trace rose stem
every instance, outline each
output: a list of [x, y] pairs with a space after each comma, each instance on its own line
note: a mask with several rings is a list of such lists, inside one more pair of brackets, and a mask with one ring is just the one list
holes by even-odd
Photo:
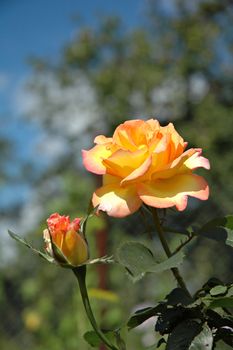
[[82, 299], [85, 310], [91, 324], [94, 330], [99, 337], [105, 345], [109, 348], [113, 350], [119, 350], [114, 345], [110, 343], [106, 336], [104, 334], [99, 328], [95, 319], [90, 303], [87, 291], [86, 284], [86, 266], [79, 266], [81, 267], [74, 268], [72, 269], [78, 281], [80, 289]]
[[[162, 245], [166, 254], [168, 258], [172, 256], [172, 254], [165, 237], [163, 229], [160, 223], [160, 221], [156, 208], [150, 207], [151, 210], [155, 225], [156, 229]], [[187, 294], [187, 295], [191, 296], [181, 275], [178, 269], [178, 268], [173, 267], [175, 268], [171, 268], [171, 270], [179, 285], [182, 289], [184, 289]]]

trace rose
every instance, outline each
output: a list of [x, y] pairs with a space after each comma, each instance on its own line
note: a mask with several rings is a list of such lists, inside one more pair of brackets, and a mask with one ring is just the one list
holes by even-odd
[[146, 121], [142, 120], [131, 120], [119, 125], [116, 129], [112, 138], [108, 138], [102, 135], [97, 136], [94, 141], [97, 145], [88, 151], [83, 150], [83, 163], [87, 170], [96, 174], [103, 175], [103, 186], [95, 191], [92, 199], [94, 207], [98, 206], [99, 210], [106, 211], [110, 216], [119, 217], [124, 217], [137, 211], [143, 203], [150, 206], [158, 208], [166, 208], [174, 206], [181, 211], [185, 209], [187, 205], [187, 196], [190, 196], [205, 200], [209, 197], [209, 190], [208, 185], [204, 178], [193, 173], [196, 168], [202, 167], [208, 169], [210, 168], [208, 160], [201, 156], [202, 150], [199, 148], [192, 148], [185, 151], [187, 144], [175, 129], [172, 123], [162, 128], [157, 120], [151, 119]]
[[69, 216], [62, 216], [57, 213], [53, 213], [47, 220], [48, 229], [44, 229], [43, 233], [46, 246], [45, 248], [48, 254], [54, 258], [58, 263], [64, 264], [68, 264], [73, 266], [77, 266], [85, 262], [89, 257], [87, 244], [82, 236], [78, 233], [80, 229], [80, 223], [81, 219], [77, 218], [70, 222]]

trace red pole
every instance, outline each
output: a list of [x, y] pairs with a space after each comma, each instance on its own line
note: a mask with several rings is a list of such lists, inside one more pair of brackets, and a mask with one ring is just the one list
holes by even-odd
[[[107, 244], [108, 224], [106, 219], [105, 222], [104, 228], [100, 229], [96, 232], [96, 243], [98, 255], [99, 257], [107, 255]], [[98, 287], [101, 289], [107, 289], [108, 264], [99, 264], [98, 266], [97, 264], [98, 283]], [[107, 350], [106, 346], [105, 345], [101, 345], [98, 350]], [[97, 186], [98, 188], [100, 185], [100, 178], [98, 177], [96, 178]], [[101, 315], [103, 316], [105, 312], [104, 308], [101, 311]]]

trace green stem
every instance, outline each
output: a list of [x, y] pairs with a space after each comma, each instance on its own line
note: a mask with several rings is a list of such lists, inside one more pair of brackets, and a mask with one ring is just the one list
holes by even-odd
[[[162, 245], [166, 254], [168, 258], [172, 256], [172, 253], [169, 247], [165, 237], [163, 229], [160, 223], [160, 221], [156, 208], [152, 208], [151, 206], [151, 210], [155, 225], [156, 229]], [[183, 279], [178, 269], [179, 268], [171, 268], [171, 270], [178, 283], [179, 286], [183, 289], [184, 289], [187, 294], [187, 295], [191, 296]]]
[[92, 310], [89, 299], [86, 286], [86, 266], [79, 266], [81, 267], [74, 268], [73, 271], [78, 281], [80, 289], [82, 299], [85, 310], [91, 324], [94, 330], [104, 344], [110, 349], [114, 350], [118, 350], [107, 338], [104, 334], [99, 328], [96, 321], [93, 313]]
[[153, 228], [149, 227], [148, 221], [144, 212], [142, 208], [141, 209], [140, 207], [139, 212], [141, 215], [142, 219], [144, 223], [144, 225], [150, 239], [153, 240], [152, 229]]

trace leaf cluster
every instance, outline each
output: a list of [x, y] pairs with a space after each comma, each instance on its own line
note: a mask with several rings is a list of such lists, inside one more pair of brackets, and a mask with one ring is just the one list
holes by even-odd
[[175, 350], [214, 349], [218, 341], [222, 341], [233, 348], [233, 316], [227, 308], [233, 308], [233, 285], [223, 285], [218, 279], [211, 279], [192, 297], [188, 296], [185, 291], [180, 288], [175, 288], [171, 293], [167, 295], [165, 299], [154, 306], [139, 310], [132, 315], [127, 324], [129, 330], [138, 326], [151, 317], [156, 317], [155, 330], [162, 337], [157, 345], [158, 349], [162, 343], [166, 342], [166, 350]]

